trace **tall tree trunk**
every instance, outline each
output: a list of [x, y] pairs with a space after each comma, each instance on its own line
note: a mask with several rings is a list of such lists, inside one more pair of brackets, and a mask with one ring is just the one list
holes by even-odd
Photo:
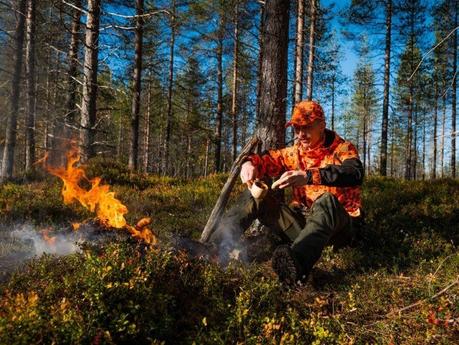
[[162, 167], [162, 174], [165, 175], [168, 173], [169, 165], [169, 154], [170, 142], [172, 126], [172, 101], [173, 93], [174, 71], [175, 40], [176, 30], [176, 20], [175, 16], [176, 6], [176, 1], [172, 0], [172, 13], [170, 21], [171, 30], [169, 60], [169, 74], [168, 89], [167, 108], [166, 127], [166, 131], [164, 141], [164, 149]]
[[392, 8], [392, 0], [386, 0], [386, 18], [385, 47], [385, 56], [384, 79], [384, 91], [382, 120], [381, 133], [381, 141], [380, 164], [380, 176], [386, 176], [387, 172], [387, 148], [388, 126], [389, 102], [390, 80], [390, 62], [391, 50]]
[[237, 134], [238, 124], [237, 117], [238, 113], [237, 104], [238, 78], [239, 78], [238, 71], [239, 40], [239, 10], [238, 3], [236, 3], [234, 18], [234, 41], [233, 56], [234, 64], [233, 69], [232, 92], [232, 104], [231, 108], [232, 120], [232, 160], [234, 161], [237, 156]]
[[123, 130], [122, 118], [123, 117], [119, 116], [118, 123], [117, 143], [116, 150], [116, 155], [118, 160], [121, 160], [122, 146], [122, 141], [123, 133], [122, 128]]
[[50, 49], [47, 49], [46, 54], [46, 58], [45, 77], [46, 75], [45, 84], [45, 99], [44, 116], [43, 116], [45, 124], [45, 137], [43, 141], [44, 149], [46, 155], [49, 155], [50, 143], [50, 134], [49, 136], [50, 128], [50, 120], [48, 116], [50, 114], [51, 104], [51, 68], [52, 54]]
[[313, 91], [313, 74], [314, 70], [315, 38], [316, 23], [317, 9], [317, 0], [311, 0], [310, 9], [310, 22], [309, 45], [309, 57], [308, 61], [307, 80], [307, 99], [312, 101]]
[[242, 113], [241, 126], [241, 143], [246, 143], [246, 142], [248, 135], [248, 116], [247, 111], [244, 110]]
[[259, 32], [259, 46], [258, 63], [257, 84], [257, 88], [256, 111], [256, 120], [258, 121], [260, 114], [261, 87], [262, 79], [263, 52], [264, 51], [263, 47], [264, 31], [264, 20], [265, 6], [263, 2], [260, 6], [260, 20], [259, 27], [260, 25]]
[[[454, 33], [453, 44], [453, 72], [452, 92], [451, 129], [452, 133], [451, 142], [451, 172], [452, 178], [456, 178], [456, 110], [456, 103], [457, 81], [456, 73], [457, 71], [457, 29]], [[457, 28], [458, 24], [458, 0], [454, 0], [454, 28]]]
[[192, 175], [191, 166], [191, 162], [192, 144], [192, 137], [189, 133], [186, 138], [187, 140], [187, 150], [186, 148], [187, 155], [186, 168], [185, 175], [187, 179], [191, 177]]
[[370, 175], [371, 173], [371, 154], [372, 140], [372, 136], [371, 127], [368, 131], [367, 129], [367, 175]]
[[34, 0], [27, 0], [26, 33], [26, 79], [26, 85], [27, 89], [26, 98], [26, 134], [25, 138], [26, 142], [26, 149], [25, 170], [29, 171], [32, 169], [35, 158], [35, 118], [36, 116], [35, 111], [36, 107], [35, 78], [35, 39], [36, 25], [35, 21], [36, 13], [36, 4]]
[[304, 4], [305, 0], [297, 0], [297, 16], [296, 37], [295, 60], [295, 66], [294, 89], [294, 100], [293, 105], [300, 102], [302, 98], [303, 84], [303, 64], [304, 36], [304, 22], [305, 8]]
[[395, 172], [394, 164], [395, 156], [394, 158], [395, 152], [395, 145], [394, 141], [395, 131], [395, 127], [396, 126], [392, 125], [391, 132], [391, 147], [390, 166], [390, 176], [393, 177]]
[[11, 91], [10, 113], [7, 118], [5, 143], [2, 164], [1, 177], [1, 181], [12, 178], [13, 174], [15, 149], [17, 132], [17, 122], [19, 110], [20, 87], [22, 67], [25, 20], [26, 0], [19, 0], [17, 11], [17, 22], [15, 32], [15, 45], [14, 58], [15, 60], [11, 86], [12, 90]]
[[288, 40], [289, 14], [290, 0], [267, 0], [265, 3], [265, 21], [263, 52], [264, 59], [262, 68], [260, 112], [257, 131], [259, 136], [263, 143], [261, 149], [281, 147], [285, 145], [285, 121], [286, 107], [287, 85]]
[[81, 9], [81, 0], [75, 0], [74, 3], [77, 8], [74, 9], [71, 30], [71, 38], [68, 56], [68, 74], [66, 106], [66, 114], [65, 119], [66, 129], [70, 125], [74, 126], [75, 117], [77, 109], [76, 104], [77, 92], [78, 84], [76, 80], [77, 76], [78, 64], [79, 36], [81, 15], [80, 7]]
[[[363, 141], [363, 165], [365, 174], [366, 176], [367, 170], [367, 111], [366, 106], [364, 110], [363, 129], [363, 137], [362, 135]], [[366, 96], [364, 96], [365, 98], [363, 99], [366, 99]]]
[[436, 170], [437, 164], [437, 138], [438, 116], [438, 81], [436, 77], [433, 78], [435, 78], [434, 83], [434, 108], [433, 129], [433, 153], [432, 172], [431, 174], [433, 179], [436, 179], [437, 175], [436, 174], [437, 168]]
[[204, 166], [204, 170], [203, 174], [205, 178], [206, 177], [208, 173], [208, 162], [209, 156], [210, 140], [208, 137], [206, 141], [205, 158]]
[[158, 140], [158, 144], [156, 147], [156, 158], [157, 156], [156, 172], [158, 175], [162, 173], [162, 165], [163, 161], [162, 159], [164, 143], [165, 127], [163, 116], [164, 116], [163, 106], [159, 109], [160, 119], [161, 117], [160, 122]]
[[422, 133], [423, 138], [422, 145], [423, 145], [422, 156], [422, 180], [425, 180], [426, 172], [425, 167], [426, 149], [426, 126], [425, 121], [426, 123], [425, 113], [423, 113], [423, 117], [422, 121], [423, 125], [422, 127], [423, 135]]
[[221, 148], [222, 142], [223, 108], [223, 48], [224, 22], [223, 15], [220, 15], [217, 42], [217, 109], [215, 131], [214, 135], [215, 145], [215, 155], [214, 159], [215, 165], [214, 169], [216, 173], [221, 171]]
[[416, 105], [413, 118], [414, 122], [413, 135], [413, 144], [412, 165], [412, 170], [411, 168], [413, 180], [414, 179], [415, 181], [417, 178], [417, 167], [418, 153], [417, 149], [418, 133], [418, 108], [417, 103]]
[[139, 136], [140, 114], [141, 89], [143, 46], [143, 28], [144, 22], [143, 18], [144, 8], [144, 0], [136, 0], [136, 12], [137, 16], [136, 18], [135, 41], [135, 65], [133, 75], [133, 94], [131, 114], [130, 142], [129, 159], [128, 165], [130, 170], [138, 170]]
[[[406, 150], [405, 173], [405, 179], [410, 180], [412, 177], [412, 153], [413, 131], [413, 112], [414, 92], [413, 79], [410, 79], [409, 83], [408, 118], [407, 138], [406, 143]], [[413, 56], [414, 48], [414, 43], [413, 36], [411, 36], [410, 41], [410, 54], [411, 58], [410, 65], [410, 71], [414, 70]]]
[[[443, 95], [442, 100], [442, 126], [441, 141], [440, 145], [441, 159], [441, 176], [443, 179], [444, 175], [444, 166], [445, 146], [445, 135], [446, 115], [446, 91]], [[443, 86], [446, 87], [446, 81], [444, 80]]]
[[83, 87], [81, 113], [80, 132], [81, 155], [83, 161], [87, 160], [95, 155], [94, 143], [96, 118], [97, 94], [98, 87], [97, 83], [98, 63], [99, 37], [100, 10], [101, 0], [88, 0], [88, 9], [86, 27], [84, 64], [83, 77]]
[[[49, 115], [50, 119], [50, 156], [48, 161], [55, 165], [60, 165], [64, 164], [65, 155], [62, 154], [67, 148], [62, 145], [62, 138], [63, 122], [61, 117]], [[52, 71], [53, 69], [51, 84], [51, 101], [50, 109], [61, 111], [62, 109], [60, 102], [61, 99], [59, 93], [60, 89], [59, 87], [62, 74], [60, 52], [56, 51], [55, 54], [55, 59], [52, 65]]]
[[147, 108], [145, 116], [144, 129], [143, 159], [143, 172], [147, 173], [149, 165], [150, 145], [150, 129], [151, 109], [152, 93], [152, 89], [151, 72], [150, 74], [150, 79], [148, 85]]
[[335, 86], [335, 77], [332, 78], [331, 91], [332, 91], [331, 96], [331, 128], [334, 132], [335, 128], [335, 91], [336, 93]]

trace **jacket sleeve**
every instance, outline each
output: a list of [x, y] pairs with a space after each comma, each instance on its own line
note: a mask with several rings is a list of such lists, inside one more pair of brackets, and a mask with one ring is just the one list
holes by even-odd
[[276, 177], [282, 174], [286, 169], [282, 153], [282, 149], [278, 150], [265, 150], [261, 155], [255, 154], [250, 155], [245, 159], [251, 161], [253, 165], [257, 168], [259, 176], [260, 177], [267, 175], [271, 177]]
[[342, 163], [340, 164], [330, 164], [322, 168], [307, 170], [308, 178], [311, 184], [318, 184], [330, 186], [347, 187], [361, 185], [364, 177], [364, 169], [356, 149], [353, 144], [346, 142], [338, 146], [334, 156]]

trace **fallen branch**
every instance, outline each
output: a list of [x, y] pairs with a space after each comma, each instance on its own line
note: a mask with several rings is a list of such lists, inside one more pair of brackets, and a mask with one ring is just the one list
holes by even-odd
[[226, 182], [222, 189], [219, 197], [213, 209], [205, 227], [201, 235], [200, 241], [204, 243], [208, 241], [211, 235], [214, 231], [216, 227], [220, 220], [230, 195], [235, 183], [241, 167], [243, 161], [246, 156], [249, 155], [260, 142], [259, 136], [253, 136], [245, 146], [239, 155], [235, 160], [231, 168], [230, 173]]
[[392, 314], [397, 313], [400, 315], [402, 312], [417, 306], [429, 300], [436, 298], [441, 295], [443, 294], [451, 288], [459, 283], [459, 276], [457, 276], [455, 280], [447, 286], [432, 296], [428, 298], [420, 300], [412, 304], [399, 309], [395, 311], [390, 312], [385, 316], [389, 316]]

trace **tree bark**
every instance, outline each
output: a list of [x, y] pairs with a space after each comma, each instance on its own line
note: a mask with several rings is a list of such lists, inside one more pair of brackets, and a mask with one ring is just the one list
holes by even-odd
[[335, 84], [335, 76], [332, 77], [331, 92], [332, 90], [331, 97], [331, 128], [333, 132], [335, 129], [335, 91], [336, 93]]
[[[411, 179], [413, 175], [412, 169], [413, 159], [412, 155], [413, 149], [413, 116], [414, 90], [413, 79], [410, 79], [409, 82], [408, 119], [408, 123], [406, 145], [405, 175], [405, 179], [407, 180]], [[410, 46], [410, 71], [412, 72], [414, 69], [414, 63], [413, 59], [414, 49], [414, 28], [411, 29]], [[412, 21], [412, 26], [413, 26], [414, 21]]]
[[426, 175], [425, 171], [426, 171], [425, 167], [426, 153], [426, 121], [425, 114], [423, 111], [422, 126], [422, 135], [423, 139], [422, 143], [423, 147], [422, 154], [422, 180], [425, 180], [425, 175]]
[[95, 150], [94, 146], [96, 117], [97, 95], [98, 87], [97, 83], [98, 63], [99, 37], [100, 10], [101, 0], [88, 0], [88, 9], [86, 26], [84, 64], [83, 79], [83, 87], [81, 111], [80, 132], [81, 157], [83, 162], [95, 155]]
[[162, 166], [162, 174], [165, 175], [168, 173], [169, 165], [169, 155], [170, 141], [172, 126], [172, 101], [173, 93], [174, 71], [175, 40], [176, 28], [175, 14], [176, 8], [176, 1], [172, 0], [172, 13], [170, 21], [171, 30], [169, 60], [169, 72], [168, 91], [167, 108], [166, 127], [166, 131], [164, 141], [164, 154]]
[[[77, 76], [78, 66], [79, 35], [80, 28], [81, 11], [78, 9], [74, 9], [71, 30], [71, 38], [68, 56], [68, 77], [66, 105], [66, 114], [65, 119], [66, 129], [70, 125], [74, 125], [75, 117], [77, 109], [76, 104], [77, 92], [78, 84], [76, 80]], [[81, 8], [81, 0], [75, 0], [74, 3], [77, 8]]]
[[287, 89], [288, 36], [290, 0], [268, 0], [265, 2], [264, 21], [263, 55], [264, 59], [262, 67], [261, 83], [260, 113], [258, 118], [257, 131], [259, 136], [263, 144], [260, 149], [284, 147], [285, 143], [285, 121]]
[[2, 181], [12, 178], [14, 165], [14, 157], [16, 144], [17, 124], [19, 109], [20, 87], [22, 67], [25, 20], [26, 0], [19, 0], [17, 11], [17, 22], [15, 32], [15, 58], [14, 69], [12, 78], [11, 91], [11, 106], [10, 113], [7, 119], [6, 128], [6, 133], [4, 150], [2, 163], [1, 178]]
[[380, 176], [387, 176], [387, 148], [388, 126], [389, 102], [390, 80], [390, 68], [391, 50], [392, 8], [392, 0], [386, 0], [386, 18], [385, 47], [385, 55], [384, 78], [384, 91], [382, 120], [381, 133], [381, 142], [380, 165]]
[[147, 173], [148, 171], [149, 164], [150, 146], [150, 126], [151, 110], [152, 92], [152, 88], [151, 73], [150, 75], [150, 79], [148, 85], [147, 109], [145, 116], [144, 130], [144, 134], [143, 155], [144, 153], [143, 162], [143, 172]]
[[221, 156], [222, 134], [223, 110], [223, 48], [224, 22], [223, 15], [220, 15], [217, 42], [217, 106], [216, 123], [214, 137], [215, 143], [214, 172], [221, 172]]
[[138, 170], [139, 135], [140, 119], [141, 87], [143, 48], [143, 29], [144, 21], [142, 16], [144, 12], [144, 0], [136, 0], [136, 12], [137, 16], [136, 20], [135, 39], [135, 65], [133, 75], [133, 94], [131, 114], [130, 142], [129, 159], [128, 166], [130, 170]]
[[27, 0], [26, 33], [26, 52], [25, 56], [26, 60], [26, 86], [27, 90], [26, 97], [26, 134], [25, 138], [26, 142], [25, 169], [26, 172], [32, 170], [35, 159], [35, 118], [36, 116], [35, 111], [36, 107], [35, 76], [35, 55], [36, 25], [35, 21], [36, 15], [36, 4], [34, 0]]
[[418, 153], [417, 149], [418, 133], [418, 105], [416, 102], [415, 112], [414, 110], [413, 117], [414, 126], [413, 131], [413, 139], [412, 160], [412, 167], [411, 171], [412, 173], [412, 177], [415, 181], [417, 178], [417, 167]]
[[309, 56], [308, 60], [307, 81], [307, 99], [312, 101], [313, 89], [313, 82], [314, 62], [315, 46], [314, 48], [315, 42], [315, 36], [317, 9], [317, 0], [311, 0], [310, 12], [311, 14], [310, 24], [309, 43]]
[[204, 171], [203, 173], [204, 177], [207, 177], [208, 171], [208, 164], [209, 156], [210, 140], [208, 137], [206, 140], [205, 157], [204, 167]]
[[[457, 81], [456, 72], [457, 74], [457, 29], [454, 33], [453, 44], [453, 71], [452, 94], [451, 127], [452, 134], [451, 141], [451, 172], [452, 178], [456, 178], [456, 116], [457, 112], [456, 105]], [[454, 0], [454, 28], [457, 28], [458, 22], [458, 0]]]
[[433, 154], [432, 177], [434, 179], [436, 179], [437, 175], [436, 174], [437, 168], [436, 170], [437, 162], [437, 141], [438, 113], [438, 81], [436, 76], [434, 76], [434, 108], [433, 129]]
[[259, 47], [258, 62], [257, 85], [256, 111], [256, 118], [257, 122], [260, 114], [261, 85], [262, 79], [263, 52], [263, 48], [264, 28], [264, 3], [260, 4], [260, 20], [259, 27], [260, 25], [259, 32]]
[[[443, 179], [444, 175], [444, 167], [445, 147], [445, 136], [446, 116], [446, 94], [445, 92], [442, 98], [442, 130], [440, 146], [441, 158], [441, 176]], [[444, 77], [444, 79], [443, 86], [445, 89], [446, 85], [445, 75], [443, 73]]]
[[405, 172], [405, 179], [409, 180], [412, 176], [411, 170], [412, 166], [412, 134], [413, 130], [412, 125], [413, 107], [412, 104], [413, 100], [412, 91], [412, 87], [410, 86], [409, 104], [408, 113], [408, 126], [407, 130], [406, 149]]
[[234, 40], [233, 57], [234, 64], [233, 69], [232, 92], [232, 104], [231, 108], [232, 120], [232, 160], [234, 161], [237, 156], [237, 132], [238, 126], [237, 115], [237, 102], [238, 80], [239, 77], [238, 72], [238, 66], [239, 44], [239, 10], [238, 3], [236, 3], [234, 18]]
[[293, 106], [301, 101], [302, 97], [303, 85], [303, 64], [304, 36], [304, 19], [305, 11], [304, 0], [297, 0], [297, 17], [296, 38], [295, 61], [295, 67], [294, 90], [294, 102]]
[[365, 82], [363, 85], [364, 90], [363, 91], [363, 109], [364, 113], [363, 120], [363, 160], [364, 175], [367, 175], [367, 121], [368, 115], [367, 98], [367, 94], [366, 89], [367, 85]]

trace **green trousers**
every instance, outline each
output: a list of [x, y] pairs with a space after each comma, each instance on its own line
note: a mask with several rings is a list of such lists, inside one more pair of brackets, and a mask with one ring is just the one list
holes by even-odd
[[339, 201], [332, 193], [326, 192], [314, 201], [306, 217], [299, 209], [295, 209], [282, 202], [282, 198], [274, 192], [270, 191], [262, 200], [254, 199], [251, 195], [249, 190], [245, 190], [239, 197], [234, 206], [226, 212], [221, 224], [211, 236], [210, 241], [222, 247], [229, 249], [238, 242], [243, 232], [257, 219], [264, 225], [281, 237], [286, 243], [290, 243], [292, 251], [306, 274], [310, 272], [314, 264], [318, 261], [325, 246], [333, 245], [335, 249], [343, 247], [351, 243], [357, 232], [355, 221], [346, 211]]

